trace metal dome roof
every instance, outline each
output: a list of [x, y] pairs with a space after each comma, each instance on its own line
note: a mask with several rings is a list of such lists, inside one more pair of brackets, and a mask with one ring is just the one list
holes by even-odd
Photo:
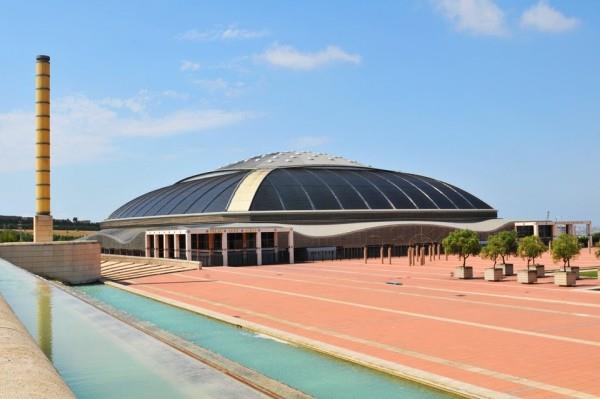
[[189, 215], [210, 213], [312, 211], [396, 211], [441, 210], [450, 211], [493, 210], [490, 206], [475, 196], [457, 187], [429, 177], [372, 168], [354, 161], [329, 155], [306, 152], [278, 152], [255, 157], [225, 166], [214, 171], [186, 178], [172, 185], [155, 190], [136, 198], [122, 206], [109, 216], [108, 220], [173, 215]]
[[270, 169], [309, 166], [326, 166], [349, 167], [369, 167], [356, 161], [351, 160], [338, 156], [321, 153], [302, 151], [291, 151], [287, 152], [277, 152], [261, 155], [237, 162], [222, 167], [217, 170], [251, 170], [265, 168]]

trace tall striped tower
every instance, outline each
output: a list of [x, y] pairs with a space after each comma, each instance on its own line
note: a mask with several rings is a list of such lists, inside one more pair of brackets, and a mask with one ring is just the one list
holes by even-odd
[[39, 55], [36, 59], [36, 102], [35, 106], [36, 116], [36, 213], [34, 219], [34, 242], [49, 242], [53, 240], [53, 224], [50, 206], [50, 95], [50, 57], [45, 55]]

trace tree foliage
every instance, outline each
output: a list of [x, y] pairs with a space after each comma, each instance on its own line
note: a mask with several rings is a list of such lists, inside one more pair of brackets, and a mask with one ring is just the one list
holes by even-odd
[[463, 261], [463, 267], [465, 267], [467, 258], [472, 255], [478, 255], [481, 249], [478, 235], [474, 232], [465, 228], [464, 230], [453, 230], [442, 242], [444, 248], [451, 254], [458, 255]]
[[566, 266], [570, 266], [570, 260], [579, 254], [580, 247], [578, 239], [575, 236], [564, 233], [552, 241], [552, 247], [551, 251], [553, 260], [556, 261], [563, 260], [563, 267], [566, 272]]
[[527, 264], [528, 268], [531, 264], [535, 264], [535, 259], [540, 256], [545, 252], [547, 248], [538, 236], [528, 236], [522, 238], [519, 242], [517, 250], [518, 255], [522, 258], [527, 260]]
[[504, 265], [506, 262], [506, 257], [516, 254], [518, 246], [517, 234], [515, 230], [509, 231], [502, 231], [496, 234], [490, 235], [488, 238], [487, 246], [483, 248], [482, 253], [483, 257], [492, 259], [495, 267], [498, 258], [500, 257]]
[[494, 262], [494, 267], [495, 267], [497, 263], [497, 259], [499, 258], [500, 254], [500, 248], [497, 242], [491, 240], [491, 235], [489, 239], [488, 238], [488, 243], [483, 247], [481, 251], [481, 255], [483, 258], [490, 259]]

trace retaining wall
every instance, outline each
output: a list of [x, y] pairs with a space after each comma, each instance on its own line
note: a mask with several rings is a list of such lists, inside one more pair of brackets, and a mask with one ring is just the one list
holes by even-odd
[[70, 284], [81, 284], [95, 281], [100, 278], [100, 243], [91, 241], [69, 241], [62, 242], [33, 243], [29, 242], [19, 243], [6, 243], [0, 244], [0, 257], [11, 263], [40, 276]]

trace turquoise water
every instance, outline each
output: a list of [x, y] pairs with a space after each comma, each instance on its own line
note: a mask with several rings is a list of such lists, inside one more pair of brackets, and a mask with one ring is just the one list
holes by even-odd
[[356, 365], [246, 331], [237, 327], [144, 297], [133, 294], [106, 285], [92, 285], [77, 288], [82, 292], [138, 319], [152, 324], [157, 327], [214, 352], [317, 398], [404, 398], [417, 399], [452, 398], [453, 396]]
[[89, 399], [121, 398], [126, 399], [231, 398], [256, 398], [263, 397], [250, 388], [218, 372], [123, 323], [67, 293], [0, 259], [0, 293], [9, 304], [78, 398]]

